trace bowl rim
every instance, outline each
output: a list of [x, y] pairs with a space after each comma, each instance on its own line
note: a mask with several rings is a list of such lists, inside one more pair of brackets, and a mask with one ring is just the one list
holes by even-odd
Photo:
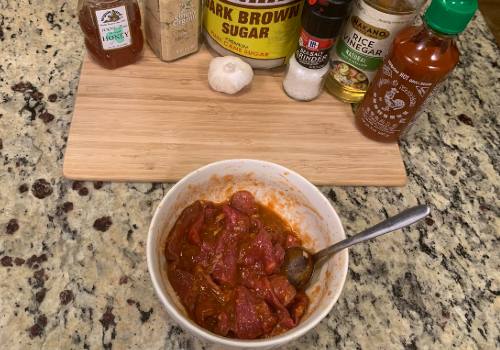
[[249, 340], [230, 338], [217, 335], [203, 328], [187, 318], [178, 311], [175, 306], [170, 303], [164, 294], [161, 287], [162, 279], [160, 275], [152, 272], [156, 269], [153, 265], [152, 258], [157, 252], [154, 239], [153, 227], [154, 223], [158, 220], [160, 209], [172, 195], [195, 175], [210, 168], [227, 164], [241, 163], [243, 162], [269, 166], [290, 174], [296, 177], [306, 185], [312, 189], [331, 210], [334, 218], [338, 221], [340, 228], [340, 235], [345, 239], [345, 232], [341, 221], [335, 209], [323, 193], [307, 179], [298, 173], [281, 165], [271, 162], [253, 159], [228, 159], [210, 163], [192, 171], [186, 175], [173, 186], [170, 189], [164, 196], [156, 208], [149, 227], [146, 248], [147, 265], [149, 273], [155, 292], [169, 315], [183, 328], [210, 342], [226, 346], [244, 348], [251, 348], [267, 346], [271, 347], [281, 345], [289, 342], [305, 334], [315, 327], [326, 317], [338, 300], [343, 290], [347, 276], [349, 261], [348, 248], [338, 254], [345, 254], [345, 262], [341, 268], [341, 279], [340, 288], [329, 297], [330, 301], [328, 307], [326, 307], [316, 316], [311, 324], [303, 328], [293, 328], [289, 331], [280, 335], [269, 338], [254, 340]]

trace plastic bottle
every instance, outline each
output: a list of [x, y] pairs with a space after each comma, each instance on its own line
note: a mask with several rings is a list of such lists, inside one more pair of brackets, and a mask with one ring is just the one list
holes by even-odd
[[309, 0], [305, 2], [302, 17], [302, 26], [299, 41], [299, 46], [294, 55], [292, 55], [289, 61], [286, 74], [283, 83], [283, 87], [288, 96], [294, 99], [302, 101], [309, 101], [314, 99], [320, 95], [323, 87], [324, 78], [329, 69], [329, 63], [330, 51], [338, 35], [345, 18], [348, 14], [351, 0]]
[[85, 44], [88, 51], [91, 56], [97, 63], [106, 68], [112, 69], [127, 65], [135, 62], [141, 57], [143, 46], [143, 36], [141, 28], [141, 19], [140, 10], [136, 0], [80, 0], [79, 5], [79, 19], [81, 28], [85, 36]]
[[455, 36], [464, 30], [477, 9], [477, 0], [433, 0], [426, 12], [421, 26], [412, 26], [403, 30], [397, 35], [390, 53], [385, 60], [383, 66], [378, 72], [363, 101], [356, 112], [356, 124], [362, 133], [368, 137], [383, 142], [396, 142], [400, 137], [413, 123], [418, 113], [439, 85], [449, 74], [459, 62], [459, 52], [455, 43]]
[[332, 68], [326, 78], [325, 87], [328, 92], [342, 101], [350, 103], [357, 103], [361, 101], [377, 71], [387, 54], [395, 36], [399, 31], [413, 22], [424, 0], [354, 0], [353, 5], [353, 10], [339, 39], [332, 53], [331, 64]]

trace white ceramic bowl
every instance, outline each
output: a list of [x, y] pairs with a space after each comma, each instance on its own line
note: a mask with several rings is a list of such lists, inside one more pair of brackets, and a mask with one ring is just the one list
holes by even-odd
[[301, 238], [306, 248], [316, 251], [345, 238], [345, 234], [338, 216], [328, 201], [318, 189], [304, 178], [291, 170], [272, 163], [255, 160], [227, 160], [210, 164], [191, 173], [178, 182], [165, 196], [156, 210], [148, 233], [147, 250], [148, 267], [155, 290], [170, 316], [183, 328], [198, 337], [214, 344], [218, 348], [241, 348], [262, 349], [278, 347], [299, 337], [317, 325], [330, 311], [340, 295], [345, 281], [348, 267], [348, 254], [347, 249], [338, 254], [323, 268], [317, 283], [308, 288], [307, 293], [311, 301], [308, 311], [298, 326], [279, 336], [258, 340], [241, 340], [222, 337], [203, 329], [190, 319], [179, 301], [166, 276], [166, 260], [163, 255], [166, 239], [171, 228], [183, 209], [196, 200], [201, 199], [219, 202], [224, 201], [235, 191], [245, 189], [253, 193], [258, 201], [270, 206], [292, 225]]

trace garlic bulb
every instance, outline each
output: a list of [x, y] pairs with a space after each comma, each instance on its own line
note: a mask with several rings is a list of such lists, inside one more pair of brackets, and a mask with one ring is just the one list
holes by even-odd
[[226, 56], [224, 57], [216, 57], [210, 62], [208, 76], [208, 80], [209, 84], [213, 90], [229, 94], [235, 94], [251, 83], [253, 79], [254, 74], [251, 66], [238, 57], [230, 56]]

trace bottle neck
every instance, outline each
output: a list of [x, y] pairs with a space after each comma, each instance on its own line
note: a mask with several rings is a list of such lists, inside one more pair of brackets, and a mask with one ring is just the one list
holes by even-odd
[[424, 21], [423, 22], [423, 27], [426, 32], [426, 36], [434, 38], [444, 41], [452, 41], [456, 39], [457, 35], [451, 34], [446, 34], [438, 31], [434, 29], [430, 26]]
[[413, 38], [412, 41], [417, 44], [419, 48], [428, 47], [439, 47], [443, 51], [447, 50], [451, 46], [454, 44], [455, 35], [450, 35], [439, 32], [432, 28], [424, 21], [420, 29]]
[[382, 12], [395, 15], [409, 15], [416, 12], [422, 5], [424, 0], [377, 0], [364, 0], [368, 5]]

